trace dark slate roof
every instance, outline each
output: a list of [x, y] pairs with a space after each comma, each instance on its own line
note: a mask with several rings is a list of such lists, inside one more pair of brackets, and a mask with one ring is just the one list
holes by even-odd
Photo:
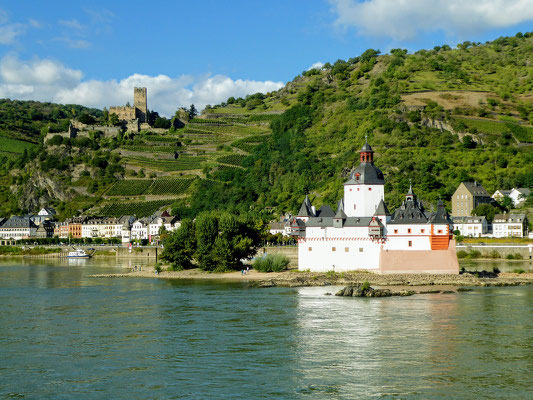
[[[373, 162], [362, 162], [350, 175], [350, 179], [344, 184], [385, 184], [383, 173], [379, 168], [375, 166]], [[355, 179], [357, 174], [359, 174], [359, 179]]]
[[308, 197], [308, 195], [307, 194], [303, 202], [297, 215], [298, 216], [305, 217], [309, 217], [313, 216], [313, 213], [311, 203]]
[[324, 205], [316, 212], [316, 216], [319, 217], [334, 217], [335, 215], [335, 213], [330, 206], [326, 205]]
[[493, 223], [496, 222], [524, 222], [527, 218], [526, 214], [496, 214], [493, 219]]
[[375, 215], [383, 215], [387, 216], [391, 214], [390, 213], [383, 199], [382, 199], [379, 204], [374, 214]]
[[487, 218], [484, 216], [456, 216], [451, 217], [451, 218], [454, 224], [472, 224], [483, 223], [483, 221]]
[[360, 152], [373, 152], [373, 151], [371, 147], [368, 143], [368, 142], [365, 141], [365, 143], [362, 148]]
[[423, 224], [428, 223], [428, 219], [429, 217], [426, 213], [424, 208], [421, 202], [417, 198], [415, 194], [410, 190], [411, 194], [407, 194], [412, 197], [405, 200], [400, 207], [396, 209], [389, 224]]
[[474, 196], [483, 196], [490, 197], [486, 191], [481, 184], [476, 181], [477, 182], [462, 182], [462, 183], [470, 193]]
[[451, 224], [452, 222], [449, 215], [446, 210], [442, 201], [440, 199], [437, 205], [437, 211], [430, 216], [429, 222], [435, 224]]
[[[335, 218], [331, 217], [323, 217], [325, 218], [317, 217], [313, 217], [308, 219], [305, 223], [305, 227], [333, 227], [333, 222]], [[373, 217], [347, 217], [344, 222], [343, 227], [368, 227]]]
[[28, 217], [13, 216], [7, 220], [2, 226], [2, 228], [35, 228], [36, 226], [32, 220]]
[[347, 217], [347, 216], [344, 211], [344, 204], [342, 198], [338, 203], [337, 211], [335, 215], [335, 219], [346, 219]]
[[304, 227], [306, 226], [306, 223], [300, 219], [296, 218], [293, 218], [290, 223], [292, 227], [293, 226]]

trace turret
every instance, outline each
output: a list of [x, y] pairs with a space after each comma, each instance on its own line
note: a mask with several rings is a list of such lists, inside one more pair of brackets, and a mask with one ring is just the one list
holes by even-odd
[[374, 165], [374, 151], [366, 141], [360, 151], [360, 164], [350, 175], [350, 179], [344, 185], [344, 211], [348, 217], [354, 217], [373, 216], [380, 202], [384, 197], [384, 184], [385, 182], [383, 174], [379, 168]]

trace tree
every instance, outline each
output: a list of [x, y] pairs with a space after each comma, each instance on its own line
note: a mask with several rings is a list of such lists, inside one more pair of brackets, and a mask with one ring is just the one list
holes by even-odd
[[188, 219], [184, 219], [180, 227], [175, 231], [167, 235], [163, 241], [164, 249], [161, 258], [166, 261], [170, 262], [174, 270], [178, 270], [192, 268], [193, 266], [192, 260], [196, 249], [195, 226], [192, 220]]
[[491, 222], [496, 214], [500, 213], [502, 210], [492, 204], [482, 204], [478, 206], [472, 211], [472, 215], [479, 216], [485, 216], [488, 222]]
[[189, 111], [189, 119], [193, 119], [198, 114], [197, 110], [194, 105], [195, 104], [191, 104]]
[[117, 114], [115, 113], [111, 113], [110, 115], [109, 113], [108, 122], [109, 126], [115, 126], [120, 124], [120, 122]]
[[213, 256], [213, 249], [215, 241], [218, 235], [218, 220], [213, 212], [204, 212], [199, 214], [196, 220], [196, 227], [195, 234], [197, 246], [195, 256], [196, 259], [200, 268], [204, 270], [211, 271], [215, 270], [217, 266], [216, 260]]
[[87, 113], [83, 113], [78, 117], [78, 121], [82, 123], [87, 125], [91, 125], [95, 123], [96, 122], [95, 118]]

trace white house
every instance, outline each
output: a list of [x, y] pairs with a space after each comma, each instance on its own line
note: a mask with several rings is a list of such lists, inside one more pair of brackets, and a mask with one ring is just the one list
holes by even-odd
[[460, 235], [467, 237], [480, 237], [484, 235], [488, 234], [488, 230], [489, 224], [484, 216], [472, 216], [470, 217], [452, 217], [453, 223], [453, 231], [458, 230]]
[[528, 222], [526, 214], [496, 214], [493, 220], [493, 237], [499, 238], [504, 237], [527, 237], [528, 233]]
[[36, 236], [37, 229], [37, 225], [33, 222], [29, 216], [12, 216], [0, 226], [0, 239], [12, 239], [16, 240], [25, 239]]
[[529, 188], [514, 188], [510, 190], [497, 190], [491, 197], [496, 200], [501, 201], [506, 196], [511, 198], [514, 207], [519, 207], [527, 198], [531, 192]]
[[391, 215], [388, 210], [384, 200], [384, 188], [385, 180], [382, 171], [374, 165], [373, 150], [366, 142], [360, 152], [360, 165], [351, 173], [350, 178], [344, 185], [344, 198], [339, 201], [336, 213], [328, 206], [323, 206], [317, 210], [306, 196], [296, 219], [297, 223], [291, 223], [299, 230], [298, 245], [299, 270], [332, 271], [367, 270], [383, 273], [417, 273], [424, 272], [457, 274], [459, 270], [452, 233], [452, 222], [442, 203], [438, 204], [436, 212], [428, 213], [410, 187], [401, 206]]
[[149, 223], [147, 219], [144, 218], [136, 220], [132, 225], [131, 228], [131, 240], [139, 240], [148, 239], [149, 227]]
[[518, 207], [522, 205], [530, 194], [531, 193], [530, 189], [526, 188], [513, 188], [508, 196], [512, 199], [514, 207]]

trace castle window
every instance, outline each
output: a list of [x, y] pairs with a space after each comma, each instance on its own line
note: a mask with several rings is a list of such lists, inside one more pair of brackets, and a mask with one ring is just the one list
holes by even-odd
[[312, 251], [312, 247], [310, 247], [309, 246], [308, 251]]
[[359, 252], [363, 252], [363, 248], [359, 248]]
[[354, 203], [354, 211], [356, 209], [356, 205]]
[[345, 252], [349, 252], [349, 247], [345, 247]]
[[398, 229], [394, 229], [394, 233], [397, 234], [398, 234]]
[[368, 188], [369, 191], [373, 190], [371, 189], [373, 188]]
[[332, 247], [332, 252], [335, 252], [336, 251], [336, 247]]
[[357, 191], [360, 191], [360, 188], [357, 188]]
[[421, 233], [425, 233], [425, 229], [421, 229]]
[[441, 230], [436, 231], [439, 233], [437, 234], [441, 234], [444, 232]]
[[412, 247], [412, 241], [408, 241], [408, 247]]
[[352, 190], [350, 187], [349, 191], [351, 192]]
[[408, 227], [407, 233], [410, 234], [411, 233], [411, 229], [409, 228]]

